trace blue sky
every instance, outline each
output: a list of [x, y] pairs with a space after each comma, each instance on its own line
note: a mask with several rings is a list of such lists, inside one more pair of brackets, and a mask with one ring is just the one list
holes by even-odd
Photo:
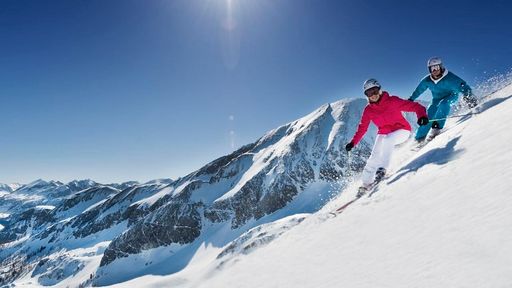
[[0, 183], [27, 182], [40, 178], [66, 181], [89, 178], [100, 182], [145, 181], [152, 179], [183, 176], [242, 145], [255, 141], [267, 131], [303, 116], [324, 104], [348, 97], [363, 97], [361, 87], [365, 78], [376, 77], [391, 94], [407, 98], [426, 71], [426, 60], [432, 56], [442, 56], [447, 67], [473, 85], [493, 75], [509, 71], [511, 67], [512, 37], [511, 5], [506, 1], [378, 1], [290, 0], [79, 0], [52, 1], [0, 0], [0, 102], [2, 114], [0, 125]]

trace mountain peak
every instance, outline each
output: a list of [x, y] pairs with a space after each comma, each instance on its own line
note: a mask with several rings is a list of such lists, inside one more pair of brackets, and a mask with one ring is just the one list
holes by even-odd
[[30, 189], [35, 188], [39, 188], [47, 186], [55, 186], [62, 185], [62, 183], [61, 182], [50, 180], [52, 181], [46, 181], [42, 179], [38, 179], [34, 181], [33, 181], [26, 185], [24, 185], [24, 188]]

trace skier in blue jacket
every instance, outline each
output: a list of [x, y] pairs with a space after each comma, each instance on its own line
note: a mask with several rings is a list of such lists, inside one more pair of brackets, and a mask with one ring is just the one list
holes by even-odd
[[413, 101], [429, 88], [433, 96], [432, 101], [427, 111], [428, 119], [443, 119], [434, 121], [428, 125], [419, 127], [415, 137], [416, 141], [421, 142], [425, 139], [430, 129], [432, 128], [431, 137], [432, 138], [438, 135], [446, 122], [443, 118], [447, 117], [450, 111], [451, 105], [457, 102], [459, 94], [463, 94], [463, 99], [470, 108], [476, 107], [477, 103], [476, 99], [467, 83], [459, 77], [445, 68], [439, 56], [429, 59], [427, 64], [430, 73], [422, 79], [413, 93], [409, 100]]

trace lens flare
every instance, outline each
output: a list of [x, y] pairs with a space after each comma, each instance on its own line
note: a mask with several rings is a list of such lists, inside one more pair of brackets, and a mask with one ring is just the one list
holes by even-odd
[[222, 51], [223, 61], [226, 68], [230, 70], [234, 70], [238, 66], [239, 62], [240, 54], [240, 33], [239, 31], [235, 13], [236, 11], [236, 4], [234, 0], [226, 0], [226, 14], [221, 23], [222, 31], [221, 35]]

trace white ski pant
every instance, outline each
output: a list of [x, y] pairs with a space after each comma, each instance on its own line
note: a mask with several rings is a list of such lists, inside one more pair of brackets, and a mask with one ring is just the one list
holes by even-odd
[[362, 179], [363, 185], [367, 185], [371, 184], [374, 180], [377, 169], [381, 167], [387, 169], [389, 165], [392, 154], [394, 150], [395, 146], [403, 143], [409, 139], [411, 133], [407, 130], [401, 129], [388, 134], [378, 134], [375, 140], [371, 155], [368, 159], [365, 167], [362, 174]]

